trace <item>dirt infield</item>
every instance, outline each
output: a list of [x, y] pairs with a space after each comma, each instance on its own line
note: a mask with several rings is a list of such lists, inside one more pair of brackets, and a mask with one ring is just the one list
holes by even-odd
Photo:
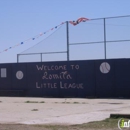
[[[129, 100], [117, 99], [81, 99], [65, 98], [61, 99], [51, 98], [27, 98], [7, 97], [1, 97], [0, 100], [0, 124], [5, 124], [5, 126], [10, 126], [6, 124], [23, 124], [25, 125], [16, 125], [16, 127], [27, 127], [29, 126], [25, 124], [29, 124], [33, 125], [37, 124], [66, 125], [73, 125], [87, 123], [93, 121], [98, 121], [103, 120], [107, 118], [109, 118], [110, 114], [113, 113], [130, 114], [129, 110], [130, 106]], [[40, 130], [40, 128], [35, 128], [35, 130]], [[30, 126], [33, 130], [34, 126]], [[28, 127], [27, 130], [31, 130]], [[12, 126], [13, 125], [11, 125], [10, 130]], [[20, 130], [22, 129], [17, 128]], [[4, 126], [2, 125], [0, 125], [0, 126]], [[13, 127], [12, 130], [14, 130]]]

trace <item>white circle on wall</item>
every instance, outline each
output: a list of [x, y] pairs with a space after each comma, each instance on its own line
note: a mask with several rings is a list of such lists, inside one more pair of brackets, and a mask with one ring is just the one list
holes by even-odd
[[24, 75], [22, 71], [17, 71], [16, 74], [17, 79], [19, 79], [19, 80], [23, 78]]
[[100, 71], [105, 74], [109, 72], [110, 71], [110, 67], [109, 63], [105, 62], [103, 62], [100, 66]]

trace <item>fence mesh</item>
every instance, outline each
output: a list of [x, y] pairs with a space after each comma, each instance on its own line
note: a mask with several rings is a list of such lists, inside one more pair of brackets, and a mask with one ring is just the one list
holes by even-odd
[[[69, 59], [72, 60], [78, 60], [97, 59], [101, 59], [108, 58], [106, 59], [115, 58], [130, 58], [130, 53], [129, 55], [130, 47], [130, 16], [123, 16], [119, 17], [105, 18], [95, 19], [89, 20], [85, 22], [83, 22], [75, 26], [69, 24], [68, 28], [67, 32], [67, 25], [68, 24], [63, 25], [47, 38], [42, 41], [31, 48], [18, 55], [18, 61], [20, 62], [51, 61], [58, 61], [67, 60], [67, 53], [69, 53]], [[69, 47], [69, 50], [67, 50], [67, 39], [68, 38], [69, 44], [68, 42]], [[51, 53], [53, 52], [59, 52], [57, 53]], [[68, 36], [69, 37], [67, 37], [67, 33], [68, 32]], [[106, 53], [106, 58], [105, 56]]]

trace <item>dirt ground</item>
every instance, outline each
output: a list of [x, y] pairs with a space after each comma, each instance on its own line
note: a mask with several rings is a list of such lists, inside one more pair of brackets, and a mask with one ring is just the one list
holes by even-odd
[[[87, 126], [83, 124], [95, 121], [101, 121], [107, 119], [105, 118], [109, 118], [111, 113], [130, 114], [129, 107], [130, 109], [130, 104], [129, 100], [121, 99], [88, 99], [64, 98], [60, 99], [52, 98], [27, 98], [7, 97], [0, 97], [0, 130], [94, 130], [99, 128], [100, 129], [105, 130], [103, 129], [111, 130], [111, 124], [107, 126], [109, 127], [105, 127], [104, 128], [104, 124], [97, 123], [95, 127], [95, 123]], [[114, 130], [118, 130], [118, 129], [117, 125], [118, 121], [117, 119], [114, 123], [115, 125], [112, 129]], [[97, 127], [97, 124], [98, 124], [103, 127]], [[108, 122], [107, 121], [106, 125], [110, 123]]]

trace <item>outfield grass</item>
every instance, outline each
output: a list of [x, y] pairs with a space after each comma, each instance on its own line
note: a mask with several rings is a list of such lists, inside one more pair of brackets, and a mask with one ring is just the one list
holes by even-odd
[[104, 130], [109, 129], [114, 130], [118, 130], [118, 120], [120, 119], [109, 118], [107, 119], [106, 119], [102, 121], [97, 121], [83, 124], [79, 125], [72, 125], [68, 126], [62, 125], [35, 125], [35, 127], [40, 127], [44, 129], [44, 128], [50, 130], [98, 130], [96, 129]]
[[[118, 126], [118, 122], [119, 118], [110, 118], [106, 119], [102, 121], [97, 121], [83, 124], [79, 125], [30, 125], [14, 124], [0, 124], [0, 130], [119, 130]], [[123, 130], [125, 130], [124, 128]]]

